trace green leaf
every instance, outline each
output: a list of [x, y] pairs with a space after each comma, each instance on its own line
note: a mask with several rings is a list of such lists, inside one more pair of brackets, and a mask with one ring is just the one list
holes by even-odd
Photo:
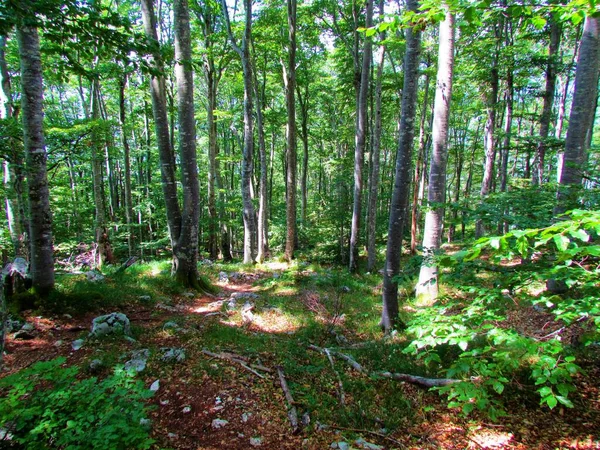
[[493, 381], [493, 385], [492, 383], [493, 388], [498, 394], [502, 394], [502, 393], [504, 389], [504, 385], [498, 381]]
[[565, 397], [561, 396], [556, 396], [556, 398], [560, 403], [569, 408], [573, 408], [574, 406], [572, 402]]
[[468, 347], [468, 342], [463, 340], [458, 342], [458, 346], [464, 351], [466, 351]]
[[556, 396], [551, 395], [542, 399], [542, 402], [546, 403], [550, 409], [552, 409], [558, 404]]
[[564, 235], [558, 234], [553, 237], [553, 239], [558, 250], [564, 252], [567, 248], [570, 242], [570, 239]]
[[552, 394], [552, 390], [550, 387], [546, 386], [545, 386], [538, 391], [541, 397], [546, 397]]
[[543, 29], [546, 24], [546, 19], [540, 16], [533, 16], [531, 20], [532, 25], [539, 30]]

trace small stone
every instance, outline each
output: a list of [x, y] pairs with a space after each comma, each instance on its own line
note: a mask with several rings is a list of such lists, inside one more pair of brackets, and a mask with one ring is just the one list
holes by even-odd
[[10, 333], [21, 329], [22, 325], [22, 321], [9, 319], [6, 322], [6, 332]]
[[125, 336], [124, 339], [129, 342], [131, 343], [135, 343], [137, 342], [133, 337], [129, 336]]
[[70, 314], [66, 314], [66, 313], [61, 316], [67, 319], [71, 319], [73, 318]]
[[103, 282], [105, 279], [104, 275], [99, 272], [95, 270], [92, 270], [85, 273], [86, 277], [88, 281], [96, 283], [97, 282]]
[[178, 329], [179, 327], [179, 325], [175, 322], [171, 321], [167, 321], [163, 326], [163, 330], [174, 329]]
[[262, 438], [260, 437], [254, 437], [250, 438], [250, 444], [251, 446], [258, 447], [262, 445]]
[[567, 293], [569, 289], [567, 283], [563, 280], [552, 279], [548, 279], [546, 282], [546, 287], [547, 291], [553, 294], [563, 294]]
[[118, 334], [131, 335], [130, 322], [125, 314], [115, 312], [110, 314], [96, 317], [93, 321], [91, 334], [97, 337], [103, 336], [109, 334], [117, 333]]
[[225, 426], [229, 423], [227, 420], [219, 419], [214, 419], [211, 424], [213, 429], [219, 429]]
[[24, 330], [20, 330], [14, 334], [14, 339], [17, 340], [30, 340], [34, 339], [34, 336], [30, 333], [29, 332]]
[[155, 392], [159, 390], [160, 386], [160, 381], [161, 380], [157, 379], [151, 385], [149, 389], [151, 390], [149, 391]]
[[242, 415], [242, 419], [241, 419], [243, 423], [247, 423], [250, 418], [252, 415], [252, 413], [243, 413]]
[[341, 292], [347, 293], [351, 292], [351, 289], [347, 286], [342, 286], [340, 289]]
[[166, 362], [175, 362], [179, 363], [184, 361], [186, 359], [185, 350], [181, 348], [168, 348], [164, 347], [166, 348], [161, 348], [162, 353], [161, 361]]
[[218, 276], [219, 282], [227, 283], [229, 282], [229, 278], [227, 273], [223, 272], [220, 272]]
[[168, 433], [167, 437], [172, 440], [174, 440], [178, 438], [178, 435], [174, 433]]
[[103, 361], [99, 359], [95, 359], [91, 361], [89, 365], [89, 371], [92, 373], [96, 373], [101, 370], [104, 365]]
[[147, 418], [141, 418], [139, 423], [140, 423], [141, 426], [147, 429], [150, 429], [151, 427], [151, 420]]
[[186, 292], [182, 294], [185, 297], [191, 299], [195, 298], [196, 294], [192, 292]]
[[72, 349], [75, 351], [79, 350], [84, 344], [84, 340], [83, 339], [79, 339], [74, 341], [73, 341], [71, 345]]
[[150, 351], [147, 349], [142, 349], [140, 350], [135, 350], [130, 353], [131, 359], [125, 363], [124, 368], [127, 371], [133, 370], [137, 372], [141, 372], [145, 369], [147, 361], [150, 355]]
[[59, 347], [63, 345], [63, 340], [58, 340], [53, 344], [55, 347]]
[[26, 331], [31, 331], [35, 330], [35, 326], [33, 324], [29, 323], [25, 323], [21, 328], [21, 330]]
[[368, 450], [383, 450], [384, 447], [381, 446], [376, 444], [370, 443], [364, 440], [363, 438], [360, 438], [355, 441], [356, 445], [360, 448]]
[[187, 414], [191, 412], [191, 408], [190, 406], [186, 406], [182, 409], [182, 413]]
[[163, 406], [165, 406], [169, 404], [169, 400], [161, 400], [160, 403]]
[[148, 295], [141, 295], [143, 296], [139, 296], [139, 301], [144, 302], [150, 302], [152, 299], [152, 297]]

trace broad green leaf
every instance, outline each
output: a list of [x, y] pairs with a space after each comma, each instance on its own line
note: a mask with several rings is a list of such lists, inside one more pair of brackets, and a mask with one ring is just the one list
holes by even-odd
[[564, 235], [558, 234], [553, 237], [556, 246], [559, 251], [565, 251], [570, 243], [570, 239]]

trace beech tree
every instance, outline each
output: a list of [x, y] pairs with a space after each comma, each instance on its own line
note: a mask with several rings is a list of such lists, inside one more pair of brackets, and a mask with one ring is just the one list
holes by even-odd
[[446, 183], [447, 149], [454, 63], [454, 17], [447, 4], [444, 4], [445, 18], [440, 24], [439, 33], [438, 68], [434, 106], [433, 128], [432, 132], [433, 146], [431, 153], [428, 192], [428, 208], [425, 219], [423, 243], [423, 262], [421, 266], [416, 292], [417, 297], [424, 305], [436, 301], [439, 292], [438, 273], [438, 267], [435, 260], [436, 254], [441, 245], [446, 191]]

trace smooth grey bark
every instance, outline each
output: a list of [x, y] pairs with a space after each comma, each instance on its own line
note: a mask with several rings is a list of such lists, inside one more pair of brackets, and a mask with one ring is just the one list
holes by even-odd
[[[499, 87], [499, 74], [498, 67], [499, 51], [498, 46], [500, 35], [499, 26], [496, 24], [496, 38], [497, 46], [494, 53], [490, 75], [490, 89], [486, 99], [487, 119], [484, 129], [484, 143], [485, 157], [483, 177], [480, 192], [480, 196], [483, 201], [492, 190], [495, 160], [496, 158], [496, 139], [495, 135], [496, 121], [496, 112]], [[485, 227], [482, 220], [478, 219], [476, 222], [476, 228], [475, 233], [477, 238], [483, 236], [485, 232]]]
[[[10, 154], [5, 155], [3, 163], [3, 179], [5, 194], [5, 209], [10, 238], [13, 244], [15, 257], [23, 257], [27, 255], [25, 237], [26, 222], [23, 195], [24, 178], [23, 173], [23, 161], [22, 150], [14, 138], [9, 138]], [[16, 120], [20, 109], [14, 107], [13, 102], [10, 76], [5, 57], [6, 36], [0, 36], [0, 118]]]
[[194, 113], [194, 91], [189, 8], [187, 0], [174, 0], [173, 5], [175, 36], [175, 74], [177, 89], [177, 93], [179, 140], [179, 150], [183, 196], [180, 233], [176, 238], [173, 249], [175, 268], [175, 278], [184, 285], [197, 288], [206, 288], [199, 285], [199, 281], [197, 264], [198, 260], [198, 239], [200, 208], [200, 202], [196, 146], [195, 118]]
[[545, 157], [552, 113], [556, 80], [556, 56], [559, 50], [560, 42], [562, 31], [562, 26], [554, 16], [551, 16], [549, 23], [550, 29], [550, 39], [546, 72], [545, 88], [543, 96], [543, 104], [542, 113], [540, 117], [540, 132], [539, 141], [536, 150], [536, 157], [532, 180], [533, 185], [538, 185], [544, 183], [544, 171]]
[[[349, 249], [349, 272], [356, 272], [357, 268], [358, 252], [358, 243], [360, 232], [360, 225], [362, 206], [363, 176], [364, 158], [366, 144], [367, 130], [367, 122], [369, 82], [371, 61], [372, 59], [372, 40], [365, 36], [363, 54], [363, 58], [361, 71], [359, 92], [357, 104], [357, 112], [355, 142], [354, 167], [353, 208], [351, 227], [351, 233]], [[373, 20], [373, 0], [367, 0], [366, 17], [365, 28], [371, 28]]]
[[[500, 154], [500, 168], [499, 172], [500, 182], [500, 192], [506, 192], [508, 184], [508, 162], [511, 142], [513, 117], [514, 91], [514, 59], [513, 55], [509, 55], [509, 60], [507, 67], [505, 95], [504, 134], [503, 142]], [[509, 49], [514, 43], [512, 28], [512, 22], [508, 19], [506, 23], [505, 44]]]
[[237, 44], [232, 32], [227, 7], [225, 0], [221, 0], [221, 5], [226, 23], [230, 43], [235, 52], [239, 55], [242, 65], [244, 88], [244, 146], [243, 150], [241, 183], [243, 210], [244, 234], [244, 252], [243, 263], [248, 264], [253, 262], [256, 256], [257, 244], [256, 240], [257, 234], [255, 207], [252, 202], [252, 191], [251, 186], [253, 166], [254, 140], [253, 97], [254, 93], [250, 51], [252, 27], [252, 0], [244, 0], [245, 16], [245, 26], [242, 41], [242, 48]]
[[134, 243], [135, 237], [133, 225], [133, 204], [132, 195], [131, 172], [131, 162], [129, 142], [127, 138], [126, 121], [125, 94], [125, 90], [127, 83], [127, 75], [124, 75], [119, 81], [119, 114], [121, 129], [121, 138], [124, 151], [124, 197], [125, 215], [128, 232], [128, 243], [129, 257], [134, 253]]
[[286, 233], [285, 258], [288, 262], [293, 259], [296, 245], [297, 231], [297, 208], [296, 204], [297, 190], [296, 182], [297, 176], [297, 140], [295, 99], [296, 81], [296, 15], [297, 5], [296, 0], [287, 0], [288, 22], [288, 66], [284, 75], [285, 80], [287, 115], [287, 149], [286, 162], [287, 167], [286, 178], [287, 182], [286, 201]]
[[[377, 211], [380, 171], [381, 140], [382, 128], [382, 88], [383, 72], [385, 57], [385, 46], [381, 45], [377, 57], [377, 69], [375, 85], [375, 109], [374, 114], [373, 145], [371, 151], [371, 161], [368, 204], [367, 209], [367, 271], [371, 272], [375, 269], [376, 261], [376, 243]], [[384, 1], [380, 0], [379, 5], [380, 19], [384, 17]], [[385, 40], [385, 33], [380, 33], [381, 40]]]
[[303, 92], [297, 85], [297, 94], [300, 107], [301, 125], [301, 138], [303, 146], [303, 153], [301, 177], [300, 183], [301, 197], [301, 218], [302, 222], [306, 227], [307, 215], [308, 191], [308, 173], [309, 151], [309, 138], [308, 125], [309, 113], [308, 115], [310, 93], [309, 86], [309, 82], [307, 79]]
[[452, 83], [454, 63], [454, 50], [455, 36], [454, 17], [447, 4], [443, 3], [445, 11], [445, 19], [440, 23], [439, 34], [438, 68], [434, 106], [434, 114], [432, 134], [433, 145], [431, 153], [428, 192], [428, 208], [425, 219], [423, 243], [423, 260], [416, 289], [416, 296], [421, 304], [430, 304], [436, 301], [439, 293], [439, 286], [438, 267], [434, 257], [441, 245], [443, 227], [446, 186], [446, 173], [448, 153], [448, 140], [450, 104], [452, 93]]
[[26, 167], [27, 171], [29, 211], [30, 269], [33, 287], [41, 295], [46, 295], [54, 288], [54, 268], [52, 234], [52, 218], [49, 200], [49, 192], [47, 176], [47, 157], [43, 127], [43, 81], [39, 38], [37, 28], [26, 25], [22, 25], [17, 28], [17, 35], [21, 68], [21, 77], [22, 95], [21, 99], [23, 123], [24, 145], [27, 161]]
[[417, 249], [417, 241], [419, 217], [419, 210], [423, 193], [423, 187], [425, 179], [425, 171], [427, 163], [425, 158], [426, 144], [426, 124], [427, 112], [429, 104], [429, 91], [430, 77], [428, 72], [426, 72], [424, 81], [425, 89], [422, 106], [420, 122], [419, 141], [416, 161], [414, 170], [413, 183], [413, 192], [411, 210], [411, 232], [410, 253], [414, 255]]
[[598, 73], [600, 69], [600, 49], [599, 20], [588, 15], [585, 20], [575, 78], [574, 91], [564, 151], [564, 160], [560, 177], [557, 198], [558, 202], [554, 212], [559, 214], [576, 205], [577, 201], [577, 189], [581, 186], [586, 158], [587, 150], [586, 146], [588, 133], [591, 128], [596, 106], [598, 81]]
[[[404, 60], [404, 83], [402, 93], [402, 104], [397, 155], [395, 169], [394, 185], [390, 210], [383, 289], [383, 310], [380, 324], [385, 332], [389, 332], [395, 328], [403, 326], [399, 319], [398, 284], [396, 278], [399, 273], [403, 233], [407, 215], [408, 199], [410, 189], [410, 172], [416, 113], [416, 105], [418, 86], [418, 74], [421, 39], [421, 32], [415, 28], [408, 28], [406, 32], [406, 50]], [[417, 11], [419, 5], [417, 0], [406, 0], [406, 6], [409, 11]]]
[[91, 118], [94, 122], [91, 138], [93, 193], [95, 212], [94, 222], [95, 232], [95, 242], [94, 263], [100, 270], [105, 262], [112, 262], [112, 254], [107, 223], [105, 190], [103, 173], [104, 155], [102, 148], [105, 138], [98, 130], [100, 117], [100, 109], [99, 102], [100, 100], [99, 83], [98, 79], [94, 79], [92, 83], [91, 92], [92, 96], [91, 103]]

